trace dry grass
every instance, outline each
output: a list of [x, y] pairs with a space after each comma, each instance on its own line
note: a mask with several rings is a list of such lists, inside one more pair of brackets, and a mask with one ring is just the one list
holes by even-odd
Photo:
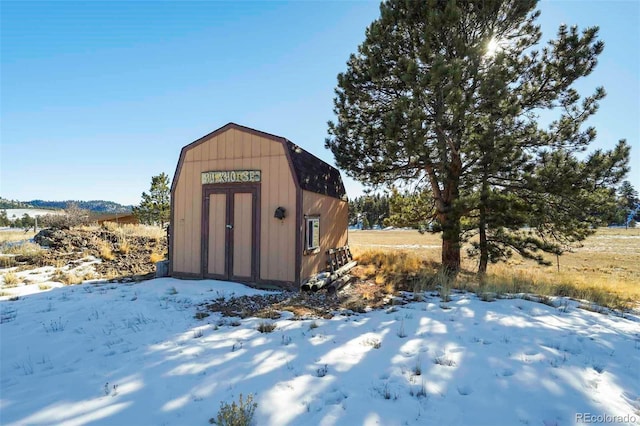
[[0, 245], [6, 242], [12, 242], [16, 241], [29, 240], [35, 236], [35, 232], [32, 230], [26, 231], [19, 229], [12, 230], [4, 231], [0, 232]]
[[83, 277], [78, 275], [74, 273], [69, 273], [62, 271], [58, 269], [54, 273], [51, 278], [51, 281], [54, 281], [62, 283], [65, 285], [75, 285], [83, 283]]
[[131, 236], [146, 237], [158, 241], [161, 239], [166, 237], [166, 231], [158, 226], [127, 224], [123, 225], [119, 225], [112, 222], [106, 222], [101, 226], [104, 228], [119, 235], [126, 236]]
[[119, 240], [118, 245], [118, 249], [119, 253], [125, 255], [129, 253], [131, 249], [131, 245], [126, 238], [127, 237], [121, 237], [117, 240]]
[[102, 259], [106, 261], [110, 261], [115, 259], [115, 255], [113, 253], [110, 243], [109, 243], [105, 241], [101, 241], [98, 246], [98, 248], [99, 254]]
[[262, 322], [258, 325], [257, 330], [261, 333], [269, 333], [273, 332], [276, 328], [276, 324], [274, 323]]
[[158, 262], [162, 261], [165, 259], [165, 255], [157, 253], [158, 252], [152, 252], [150, 256], [150, 262], [154, 264]]
[[[481, 286], [476, 277], [477, 260], [468, 258], [463, 250], [462, 271], [455, 286], [475, 291], [501, 293], [519, 293], [524, 292], [565, 296], [592, 301], [610, 307], [620, 308], [624, 305], [637, 304], [640, 300], [640, 229], [613, 229], [603, 228], [583, 242], [583, 246], [560, 257], [560, 271], [558, 271], [555, 257], [549, 257], [554, 266], [546, 267], [516, 256], [505, 263], [490, 265], [485, 283]], [[389, 231], [356, 231], [349, 234], [350, 245], [356, 258], [359, 262], [358, 276], [380, 282], [383, 277], [385, 285], [392, 283], [398, 290], [414, 288], [438, 288], [442, 280], [433, 278], [440, 260], [440, 235], [420, 234], [416, 231], [393, 230]]]
[[23, 242], [9, 245], [2, 247], [2, 252], [6, 254], [11, 254], [25, 256], [35, 256], [40, 254], [44, 251], [41, 246], [35, 243], [29, 242]]
[[17, 275], [13, 272], [10, 271], [3, 274], [4, 287], [15, 287], [19, 284], [20, 280]]
[[44, 260], [45, 250], [37, 244], [30, 242], [24, 242], [20, 243], [16, 243], [8, 245], [0, 246], [0, 252], [6, 255], [12, 255], [10, 256], [0, 256], [0, 267], [10, 267], [26, 263], [30, 265], [43, 266], [44, 264]]
[[0, 268], [8, 268], [12, 267], [16, 265], [16, 262], [14, 256], [0, 256]]

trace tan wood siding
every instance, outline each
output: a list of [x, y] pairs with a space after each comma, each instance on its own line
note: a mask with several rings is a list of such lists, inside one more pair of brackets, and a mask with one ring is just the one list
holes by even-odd
[[214, 194], [209, 195], [209, 229], [208, 274], [223, 275], [225, 272], [225, 256], [226, 216], [226, 194]]
[[[222, 170], [262, 170], [261, 182], [260, 249], [260, 264], [259, 279], [264, 280], [295, 281], [295, 186], [284, 149], [281, 143], [232, 128], [216, 135], [186, 151], [174, 194], [174, 222], [173, 271], [177, 273], [201, 274], [201, 246], [202, 194], [201, 173], [205, 171]], [[281, 221], [273, 217], [275, 210], [279, 205], [287, 210], [287, 218]]]
[[302, 255], [302, 265], [301, 278], [302, 280], [326, 268], [327, 257], [326, 253], [328, 249], [339, 247], [346, 245], [348, 241], [348, 203], [342, 200], [308, 191], [302, 190], [302, 196], [303, 200], [302, 205], [302, 219], [304, 220], [305, 215], [320, 217], [320, 249], [316, 254]]
[[252, 235], [253, 223], [252, 200], [252, 194], [248, 193], [235, 193], [234, 198], [233, 259], [233, 275], [239, 277], [251, 277], [252, 255]]
[[178, 181], [176, 187], [176, 194], [180, 193], [182, 196], [178, 197], [174, 197], [174, 227], [176, 228], [171, 230], [173, 237], [173, 241], [174, 247], [180, 247], [184, 250], [178, 251], [174, 251], [172, 260], [173, 264], [173, 269], [177, 271], [184, 271], [188, 270], [185, 264], [185, 237], [186, 233], [185, 228], [185, 208], [186, 196], [184, 195], [186, 192], [185, 183], [187, 179], [183, 173], [178, 177]]

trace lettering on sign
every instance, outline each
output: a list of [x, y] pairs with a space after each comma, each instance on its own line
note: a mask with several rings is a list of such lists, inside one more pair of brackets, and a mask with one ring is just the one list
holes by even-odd
[[240, 170], [236, 171], [214, 171], [202, 172], [201, 179], [203, 184], [237, 183], [252, 183], [261, 181], [261, 171], [257, 170]]

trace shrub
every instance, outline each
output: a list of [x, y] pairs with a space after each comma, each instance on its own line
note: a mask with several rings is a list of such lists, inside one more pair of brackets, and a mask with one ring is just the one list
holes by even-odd
[[13, 287], [17, 286], [20, 280], [14, 272], [6, 272], [3, 276], [4, 283], [5, 287]]
[[375, 338], [371, 338], [364, 341], [364, 344], [370, 346], [375, 349], [379, 349], [381, 346], [381, 342], [379, 339]]
[[456, 362], [445, 355], [441, 356], [439, 356], [435, 358], [434, 359], [434, 363], [438, 365], [450, 367], [454, 367], [456, 366]]
[[261, 333], [269, 333], [273, 332], [276, 328], [276, 324], [272, 323], [262, 322], [258, 325], [257, 330]]
[[253, 400], [253, 395], [249, 394], [245, 400], [243, 400], [243, 395], [240, 393], [238, 403], [233, 402], [229, 404], [225, 402], [221, 402], [219, 411], [216, 417], [209, 419], [209, 423], [221, 426], [249, 426], [251, 424], [257, 404]]
[[316, 372], [317, 377], [324, 377], [327, 375], [328, 371], [328, 366], [326, 363], [324, 366], [317, 369]]
[[79, 208], [76, 204], [69, 204], [63, 214], [48, 214], [40, 217], [40, 222], [47, 227], [57, 229], [71, 229], [69, 228], [82, 225], [86, 225], [90, 223], [89, 212], [90, 211]]
[[81, 277], [77, 275], [72, 273], [67, 273], [69, 274], [65, 274], [62, 282], [66, 285], [74, 285], [81, 284], [83, 281], [83, 277]]

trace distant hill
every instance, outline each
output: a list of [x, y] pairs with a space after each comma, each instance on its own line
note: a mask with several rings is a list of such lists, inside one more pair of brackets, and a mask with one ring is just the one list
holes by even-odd
[[0, 209], [21, 209], [33, 207], [26, 203], [15, 200], [10, 200], [0, 197]]
[[45, 209], [58, 210], [63, 209], [70, 203], [76, 203], [80, 208], [94, 212], [103, 213], [123, 213], [132, 211], [132, 205], [122, 205], [118, 203], [110, 201], [100, 200], [83, 201], [77, 200], [55, 201], [34, 200], [25, 202], [14, 200], [10, 200], [0, 197], [0, 210], [5, 209]]
[[133, 206], [129, 205], [122, 205], [118, 203], [110, 201], [100, 200], [80, 201], [82, 200], [51, 201], [37, 200], [32, 200], [25, 203], [35, 208], [54, 209], [64, 209], [68, 204], [73, 203], [82, 209], [89, 210], [93, 212], [110, 213], [119, 213], [130, 212]]

